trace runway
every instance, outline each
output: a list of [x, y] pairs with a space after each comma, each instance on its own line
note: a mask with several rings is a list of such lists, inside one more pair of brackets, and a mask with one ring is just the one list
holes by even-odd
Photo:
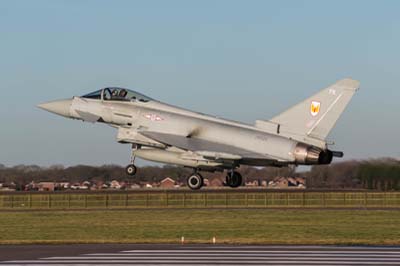
[[27, 266], [52, 265], [66, 266], [71, 265], [81, 266], [86, 265], [162, 265], [166, 266], [179, 265], [294, 265], [400, 265], [400, 247], [347, 247], [325, 246], [239, 246], [217, 245], [76, 245], [42, 246], [0, 246], [0, 265], [23, 265]]

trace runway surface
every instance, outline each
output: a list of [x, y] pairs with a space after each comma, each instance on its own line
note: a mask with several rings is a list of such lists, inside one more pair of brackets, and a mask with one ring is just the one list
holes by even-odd
[[282, 265], [400, 265], [400, 247], [347, 247], [325, 246], [253, 246], [201, 245], [79, 245], [44, 246], [0, 246], [0, 265], [29, 265], [33, 266], [40, 265], [77, 265], [81, 266], [87, 265], [174, 265]]

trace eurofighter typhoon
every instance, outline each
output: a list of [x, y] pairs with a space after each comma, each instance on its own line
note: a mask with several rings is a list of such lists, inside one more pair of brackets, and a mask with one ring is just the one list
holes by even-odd
[[281, 167], [291, 165], [312, 165], [331, 164], [333, 157], [343, 157], [343, 152], [328, 150], [327, 136], [359, 87], [359, 82], [351, 79], [343, 79], [269, 120], [256, 120], [253, 125], [232, 121], [192, 111], [161, 102], [129, 89], [117, 87], [108, 87], [79, 97], [40, 104], [38, 107], [61, 116], [93, 123], [98, 122], [107, 124], [117, 129], [117, 142], [132, 145], [131, 163], [126, 167], [126, 174], [135, 176], [137, 169], [134, 163], [136, 157], [152, 161], [192, 168], [193, 172], [187, 179], [188, 187], [195, 190], [203, 187], [203, 178], [200, 171], [227, 171], [225, 184], [233, 188], [241, 186], [243, 177], [236, 170], [240, 165]]

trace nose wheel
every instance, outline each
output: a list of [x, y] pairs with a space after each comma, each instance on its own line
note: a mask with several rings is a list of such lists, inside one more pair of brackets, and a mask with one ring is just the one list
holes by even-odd
[[126, 174], [130, 176], [134, 176], [137, 172], [137, 167], [133, 164], [131, 164], [127, 166], [125, 170], [126, 170]]
[[132, 176], [136, 175], [137, 171], [137, 167], [134, 165], [135, 157], [136, 159], [135, 152], [136, 150], [140, 149], [140, 146], [135, 144], [132, 145], [131, 159], [131, 163], [127, 166], [125, 170], [127, 175]]
[[232, 187], [232, 188], [236, 188], [242, 185], [242, 177], [240, 173], [235, 171], [232, 171], [228, 173], [226, 177], [226, 185]]

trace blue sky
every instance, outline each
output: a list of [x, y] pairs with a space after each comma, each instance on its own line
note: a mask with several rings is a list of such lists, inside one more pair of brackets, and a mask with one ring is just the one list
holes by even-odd
[[387, 156], [400, 157], [400, 91], [398, 87], [400, 76], [400, 1], [392, 1], [161, 1], [0, 1], [0, 61], [1, 95], [0, 162], [8, 165], [25, 164], [53, 165], [100, 164], [109, 163], [126, 164], [129, 159], [129, 147], [115, 142], [116, 132], [112, 128], [64, 119], [35, 108], [37, 103], [79, 95], [112, 85], [132, 88], [159, 100], [192, 109], [250, 123], [257, 119], [267, 119], [341, 78], [352, 77], [361, 81], [361, 89], [329, 137], [336, 142], [335, 150], [344, 150], [347, 159], [360, 159]]

